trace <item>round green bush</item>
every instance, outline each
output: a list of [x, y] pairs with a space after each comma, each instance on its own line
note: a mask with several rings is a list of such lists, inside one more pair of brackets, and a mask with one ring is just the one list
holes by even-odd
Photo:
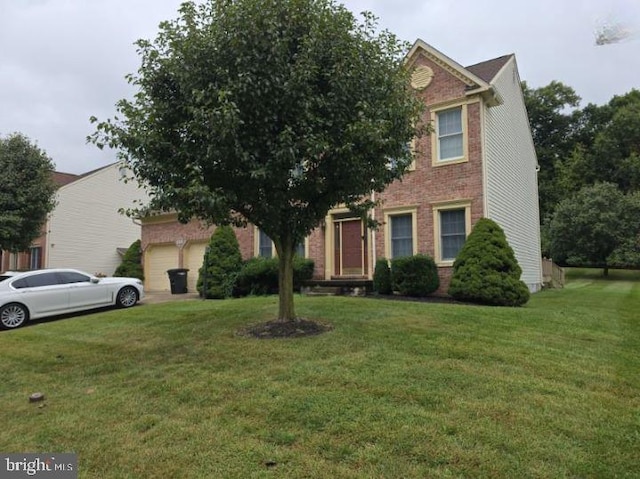
[[423, 297], [432, 293], [438, 289], [439, 285], [439, 280], [437, 267], [433, 259], [427, 255], [420, 254], [418, 255], [410, 256], [393, 259], [391, 265], [391, 274], [393, 289], [403, 296]]
[[529, 300], [530, 293], [525, 283], [520, 278], [522, 271], [501, 227], [491, 219], [483, 218], [477, 222], [456, 259], [453, 266], [453, 272], [448, 293], [454, 298], [458, 300], [490, 305], [503, 306], [521, 306]]

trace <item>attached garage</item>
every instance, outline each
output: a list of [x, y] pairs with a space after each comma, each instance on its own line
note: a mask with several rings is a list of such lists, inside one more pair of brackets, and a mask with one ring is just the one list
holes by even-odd
[[197, 285], [198, 273], [203, 264], [205, 251], [208, 244], [208, 242], [193, 242], [185, 245], [183, 260], [184, 258], [184, 267], [188, 269], [187, 278], [187, 287], [189, 292], [197, 292], [196, 285]]
[[144, 263], [145, 289], [152, 291], [170, 291], [170, 285], [167, 270], [177, 268], [179, 264], [179, 248], [174, 244], [161, 244], [157, 245], [150, 245], [146, 250], [144, 254]]

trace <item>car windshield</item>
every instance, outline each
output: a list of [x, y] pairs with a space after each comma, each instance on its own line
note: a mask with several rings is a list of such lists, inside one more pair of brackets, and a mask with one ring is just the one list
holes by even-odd
[[0, 274], [0, 282], [12, 277], [14, 275]]

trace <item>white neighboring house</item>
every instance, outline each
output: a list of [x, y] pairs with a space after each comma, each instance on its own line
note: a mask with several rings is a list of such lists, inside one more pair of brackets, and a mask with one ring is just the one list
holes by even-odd
[[125, 182], [122, 179], [125, 174], [120, 163], [116, 162], [83, 175], [78, 179], [58, 189], [56, 206], [50, 217], [48, 224], [46, 268], [75, 268], [94, 274], [112, 275], [121, 262], [123, 252], [141, 236], [141, 225], [118, 211], [136, 206], [136, 201], [148, 202], [148, 194], [134, 181]]

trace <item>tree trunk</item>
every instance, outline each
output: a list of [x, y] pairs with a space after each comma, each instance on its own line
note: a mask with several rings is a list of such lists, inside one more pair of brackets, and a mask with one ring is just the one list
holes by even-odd
[[603, 275], [606, 279], [607, 278], [609, 273], [609, 269], [608, 265], [606, 265], [604, 266]]
[[293, 242], [291, 238], [282, 238], [282, 241], [274, 241], [279, 261], [279, 277], [278, 281], [279, 289], [279, 306], [278, 319], [281, 321], [292, 321], [295, 317], [293, 290], [293, 257], [294, 255]]

